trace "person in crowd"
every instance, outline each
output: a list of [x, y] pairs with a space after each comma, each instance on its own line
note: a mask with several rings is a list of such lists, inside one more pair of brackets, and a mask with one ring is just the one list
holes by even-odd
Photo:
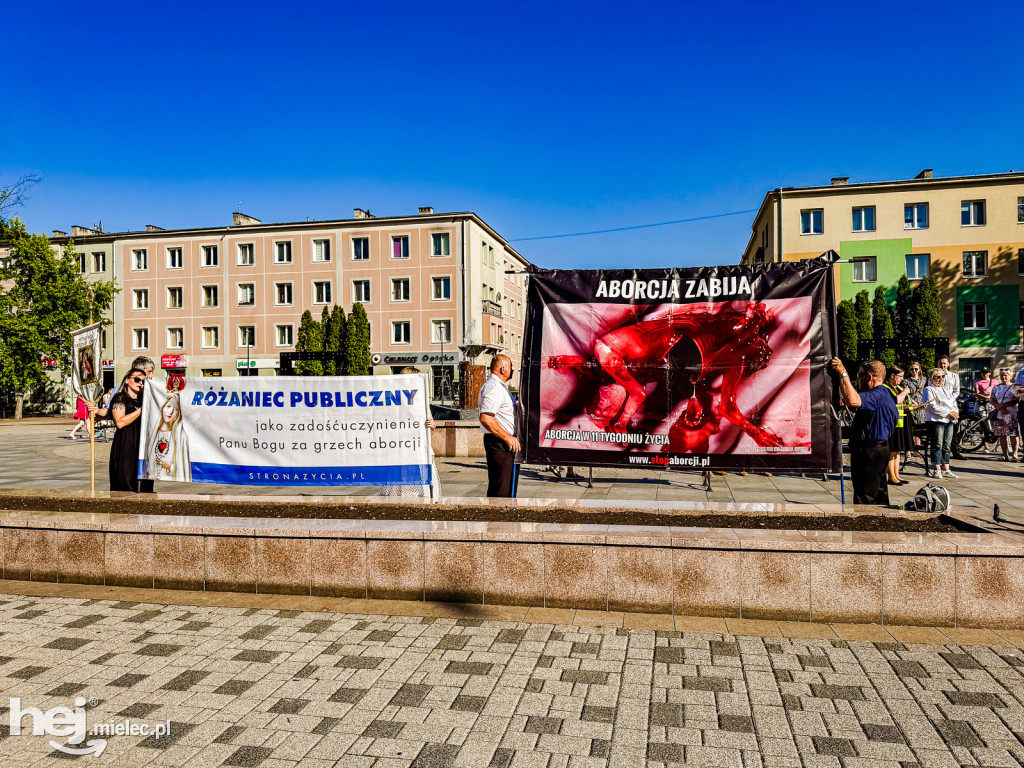
[[[923, 391], [928, 382], [922, 371], [921, 363], [911, 360], [903, 383], [910, 391], [909, 398], [913, 419], [913, 426], [924, 424], [924, 406], [921, 401]], [[913, 442], [913, 453], [916, 457], [921, 458], [919, 451], [920, 439], [915, 435]]]
[[998, 383], [993, 377], [990, 368], [984, 366], [980, 371], [978, 376], [973, 383], [973, 390], [975, 395], [980, 403], [987, 403], [990, 399], [991, 389]]
[[515, 405], [507, 386], [514, 373], [509, 356], [499, 354], [493, 357], [490, 367], [490, 375], [481, 388], [479, 395], [479, 419], [484, 436], [484, 444], [488, 474], [488, 497], [514, 497], [514, 457], [521, 447], [516, 435]]
[[[155, 364], [152, 359], [146, 356], [139, 356], [132, 361], [131, 369], [138, 369], [144, 371], [147, 380], [153, 380], [155, 373]], [[109, 402], [91, 410], [98, 418], [105, 418], [109, 416]], [[121, 384], [118, 385], [117, 389], [111, 390], [110, 400], [118, 393], [123, 385], [123, 379]]]
[[[416, 498], [423, 498], [427, 497], [435, 500], [441, 498], [441, 486], [436, 464], [432, 454], [431, 466], [431, 482], [430, 486], [418, 485], [399, 485], [383, 486], [377, 495], [391, 497]], [[428, 414], [425, 421], [427, 429], [427, 443], [430, 444], [431, 432], [435, 425], [433, 418]], [[398, 374], [417, 374], [421, 373], [418, 369], [412, 366], [406, 366], [400, 370]]]
[[896, 365], [887, 369], [884, 387], [891, 394], [898, 409], [899, 415], [889, 439], [890, 453], [887, 474], [888, 483], [894, 485], [901, 485], [910, 483], [900, 478], [900, 455], [913, 449], [913, 433], [912, 402], [909, 397], [911, 391], [903, 384], [904, 376], [904, 370]]
[[[131, 369], [142, 371], [145, 376], [146, 380], [152, 380], [155, 374], [155, 362], [147, 356], [138, 356], [132, 362]], [[140, 480], [139, 492], [154, 493], [154, 480], [147, 478]], [[90, 411], [94, 413], [97, 418], [108, 418], [112, 412], [111, 407], [99, 408], [90, 405]], [[124, 378], [111, 399], [111, 404], [124, 386], [126, 379]], [[138, 407], [141, 413], [142, 403], [142, 395], [140, 392]], [[114, 417], [115, 427], [121, 428]]]
[[125, 376], [117, 393], [113, 396], [110, 411], [117, 428], [111, 448], [109, 467], [110, 490], [139, 492], [138, 467], [142, 394], [146, 380], [146, 372], [140, 368], [133, 367]]
[[1003, 461], [1019, 462], [1019, 396], [1015, 391], [1013, 383], [1012, 372], [1008, 369], [1000, 369], [999, 374], [999, 383], [994, 386], [991, 391], [991, 401], [994, 411], [992, 421], [993, 431], [999, 438]]
[[850, 442], [851, 470], [855, 504], [889, 504], [887, 470], [890, 457], [889, 440], [899, 415], [894, 398], [882, 385], [887, 373], [883, 363], [877, 360], [864, 363], [858, 373], [858, 390], [854, 387], [840, 359], [834, 357], [829, 365], [840, 378], [840, 386], [844, 401], [849, 407], [858, 409], [853, 422]]
[[944, 372], [942, 368], [936, 367], [929, 372], [929, 382], [924, 391], [922, 400], [926, 407], [925, 417], [928, 424], [931, 447], [932, 468], [929, 472], [929, 477], [936, 478], [946, 477], [955, 479], [958, 477], [950, 470], [951, 445], [955, 422], [959, 417], [957, 400], [949, 394], [944, 379], [951, 377], [955, 378], [955, 374]]
[[85, 428], [87, 433], [89, 426], [88, 422], [89, 416], [89, 410], [86, 402], [83, 398], [78, 397], [76, 403], [76, 409], [72, 417], [78, 421], [69, 435], [69, 439], [74, 440], [78, 440], [78, 431]]

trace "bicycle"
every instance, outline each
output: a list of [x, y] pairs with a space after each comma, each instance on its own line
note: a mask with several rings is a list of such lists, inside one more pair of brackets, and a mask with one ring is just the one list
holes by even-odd
[[962, 452], [974, 452], [989, 444], [994, 445], [998, 444], [998, 437], [995, 435], [988, 417], [992, 410], [990, 405], [973, 396], [960, 399], [960, 406], [962, 415], [957, 424], [954, 431], [953, 444]]

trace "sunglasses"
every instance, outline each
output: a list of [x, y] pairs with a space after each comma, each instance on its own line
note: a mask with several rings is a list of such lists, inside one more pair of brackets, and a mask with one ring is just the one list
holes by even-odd
[[144, 383], [146, 379], [144, 378], [134, 377], [130, 380], [136, 383]]

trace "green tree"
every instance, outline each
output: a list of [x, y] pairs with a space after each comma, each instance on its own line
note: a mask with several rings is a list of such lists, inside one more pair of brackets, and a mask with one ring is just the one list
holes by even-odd
[[[913, 291], [911, 283], [905, 274], [898, 281], [895, 304], [893, 312], [893, 325], [896, 338], [906, 341], [912, 339], [913, 335], [912, 328], [912, 311]], [[906, 343], [904, 358], [898, 361], [904, 365], [919, 357], [920, 351], [914, 344]]]
[[[329, 351], [328, 345], [331, 334], [331, 316], [329, 308], [326, 304], [322, 310], [320, 321], [322, 345], [322, 351], [326, 352]], [[324, 361], [322, 364], [322, 375], [335, 375], [335, 365], [333, 361]]]
[[346, 347], [347, 371], [349, 375], [369, 375], [371, 371], [370, 354], [370, 327], [364, 307], [361, 303], [355, 303], [348, 318]]
[[[914, 289], [911, 303], [912, 337], [928, 338], [941, 336], [940, 303], [936, 284], [932, 276], [925, 276]], [[919, 360], [926, 372], [935, 365], [935, 347], [927, 346], [921, 349]]]
[[847, 299], [840, 302], [837, 308], [837, 325], [839, 348], [839, 356], [844, 362], [851, 365], [858, 359], [857, 350], [858, 335], [857, 330], [857, 323], [854, 304], [852, 300]]
[[[321, 324], [314, 320], [310, 311], [306, 309], [301, 318], [300, 327], [297, 335], [296, 352], [311, 353], [321, 352], [323, 348], [323, 332]], [[297, 374], [307, 376], [323, 376], [323, 364], [319, 361], [298, 361], [295, 367]]]
[[880, 286], [876, 288], [872, 305], [872, 325], [873, 337], [876, 343], [876, 356], [888, 367], [895, 365], [895, 351], [889, 347], [894, 335], [892, 315], [886, 302], [885, 290]]
[[873, 331], [871, 313], [871, 303], [868, 292], [862, 289], [855, 297], [854, 303], [858, 342], [873, 339]]
[[[347, 322], [343, 308], [335, 303], [329, 317], [328, 331], [325, 335], [324, 349], [328, 352], [337, 352], [346, 353]], [[339, 362], [331, 361], [325, 364], [326, 375], [345, 375], [347, 368], [344, 359]]]
[[47, 236], [31, 234], [22, 222], [16, 218], [9, 221], [0, 218], [0, 240], [9, 247], [9, 257], [0, 267], [0, 280], [8, 282], [7, 290], [0, 290], [0, 388], [13, 390], [15, 394], [15, 418], [21, 418], [25, 399], [35, 387], [43, 387], [50, 381], [40, 360], [43, 356], [56, 360], [62, 373], [70, 375], [72, 358], [71, 331], [89, 323], [91, 318], [99, 318], [111, 303], [116, 290], [113, 282], [87, 283], [80, 274], [76, 249], [70, 240], [59, 253], [53, 249]]

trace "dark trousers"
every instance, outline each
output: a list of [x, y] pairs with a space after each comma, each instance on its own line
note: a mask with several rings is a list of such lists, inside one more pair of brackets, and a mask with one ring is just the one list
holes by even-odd
[[510, 498], [514, 496], [513, 479], [515, 454], [504, 441], [491, 434], [484, 434], [484, 441], [488, 478], [487, 497]]
[[856, 443], [851, 445], [851, 473], [854, 495], [853, 500], [854, 504], [888, 505], [889, 501], [887, 478], [887, 466], [890, 456], [889, 441]]

